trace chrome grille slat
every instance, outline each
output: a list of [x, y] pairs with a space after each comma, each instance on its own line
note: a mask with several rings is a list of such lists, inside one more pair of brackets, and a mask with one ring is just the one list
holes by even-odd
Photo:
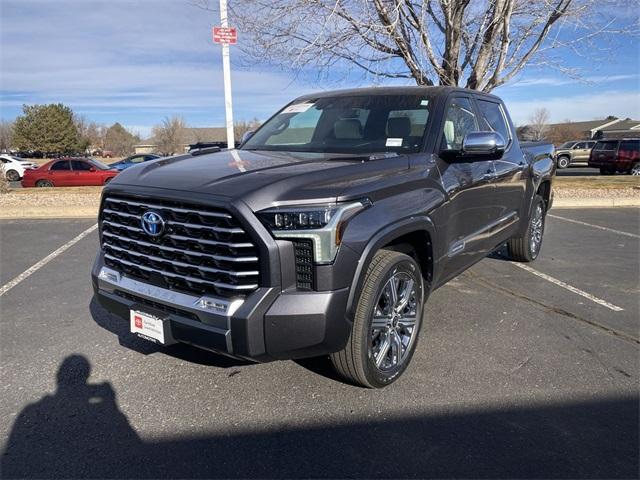
[[[211, 254], [174, 248], [130, 238], [125, 239], [119, 238], [119, 240], [126, 242], [133, 242], [147, 247], [160, 249], [160, 250], [176, 252], [187, 255], [204, 257], [222, 261], [233, 262], [257, 262], [259, 258], [255, 256], [241, 257], [231, 257]], [[108, 232], [103, 232], [103, 235], [111, 237], [118, 238], [116, 235]], [[251, 247], [254, 246], [251, 244], [245, 244]]]
[[115, 245], [105, 244], [108, 248], [131, 255], [142, 257], [145, 257], [153, 261], [160, 262], [169, 262], [174, 265], [186, 268], [192, 268], [206, 272], [215, 273], [220, 273], [232, 276], [242, 277], [243, 276], [256, 276], [260, 273], [257, 271], [232, 271], [202, 266], [198, 266], [174, 260], [170, 260], [152, 255], [145, 255], [145, 254], [114, 246]]
[[236, 290], [249, 290], [257, 288], [257, 284], [235, 285], [227, 284], [220, 282], [212, 282], [194, 277], [184, 276], [146, 266], [136, 264], [136, 263], [120, 259], [109, 254], [105, 254], [105, 258], [115, 261], [116, 263], [120, 263], [151, 272], [157, 273], [171, 277], [183, 279], [192, 282], [212, 285], [221, 288]]
[[[221, 297], [230, 297], [249, 292], [258, 288], [260, 274], [258, 249], [236, 218], [220, 208], [161, 199], [142, 199], [124, 196], [108, 196], [104, 200], [101, 216], [101, 236], [106, 265], [125, 275], [165, 288], [192, 293], [211, 294]], [[166, 232], [158, 237], [150, 237], [142, 228], [140, 216], [150, 208], [164, 216]]]
[[166, 206], [143, 202], [136, 202], [136, 201], [112, 198], [109, 198], [105, 201], [110, 202], [121, 203], [143, 207], [147, 209], [165, 209], [182, 213], [194, 213], [200, 215], [210, 216], [229, 219], [234, 218], [230, 215], [225, 213], [212, 212], [208, 212], [200, 210], [192, 209], [186, 209], [177, 207], [173, 207]]

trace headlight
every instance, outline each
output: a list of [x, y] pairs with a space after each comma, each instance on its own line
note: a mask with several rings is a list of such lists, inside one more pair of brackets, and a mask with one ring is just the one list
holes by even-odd
[[299, 238], [312, 239], [314, 246], [314, 262], [320, 264], [333, 262], [342, 239], [343, 231], [347, 221], [370, 204], [368, 199], [356, 202], [340, 204], [282, 207], [262, 211], [257, 213], [258, 217], [276, 238], [291, 239]]

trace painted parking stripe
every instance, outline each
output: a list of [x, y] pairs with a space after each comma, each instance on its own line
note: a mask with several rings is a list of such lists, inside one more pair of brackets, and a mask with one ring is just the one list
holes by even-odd
[[69, 241], [47, 256], [39, 261], [7, 283], [0, 288], [0, 296], [4, 295], [7, 292], [27, 278], [58, 256], [77, 243], [98, 228], [98, 224], [93, 225]]
[[513, 265], [520, 268], [541, 278], [557, 285], [565, 289], [590, 300], [611, 310], [618, 312], [624, 310], [624, 309], [577, 288], [566, 283], [551, 276], [538, 271], [526, 265], [519, 263], [513, 263]]
[[640, 235], [618, 230], [598, 225], [596, 225], [585, 222], [551, 214], [546, 215], [552, 218], [558, 219], [572, 223], [590, 227], [593, 228], [618, 234], [621, 235], [630, 237], [635, 238], [640, 238]]

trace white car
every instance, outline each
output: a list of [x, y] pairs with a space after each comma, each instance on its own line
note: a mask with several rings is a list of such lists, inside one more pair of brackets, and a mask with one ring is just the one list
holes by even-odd
[[18, 158], [7, 154], [2, 154], [0, 157], [1, 164], [0, 165], [0, 169], [8, 181], [19, 181], [24, 175], [25, 170], [39, 168], [36, 163]]

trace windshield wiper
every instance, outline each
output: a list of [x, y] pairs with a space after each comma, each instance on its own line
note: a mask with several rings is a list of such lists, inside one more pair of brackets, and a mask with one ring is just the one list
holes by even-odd
[[367, 154], [359, 155], [347, 156], [349, 155], [333, 157], [328, 158], [328, 160], [355, 160], [366, 161], [379, 160], [381, 159], [398, 157], [400, 155], [396, 152], [376, 152]]

